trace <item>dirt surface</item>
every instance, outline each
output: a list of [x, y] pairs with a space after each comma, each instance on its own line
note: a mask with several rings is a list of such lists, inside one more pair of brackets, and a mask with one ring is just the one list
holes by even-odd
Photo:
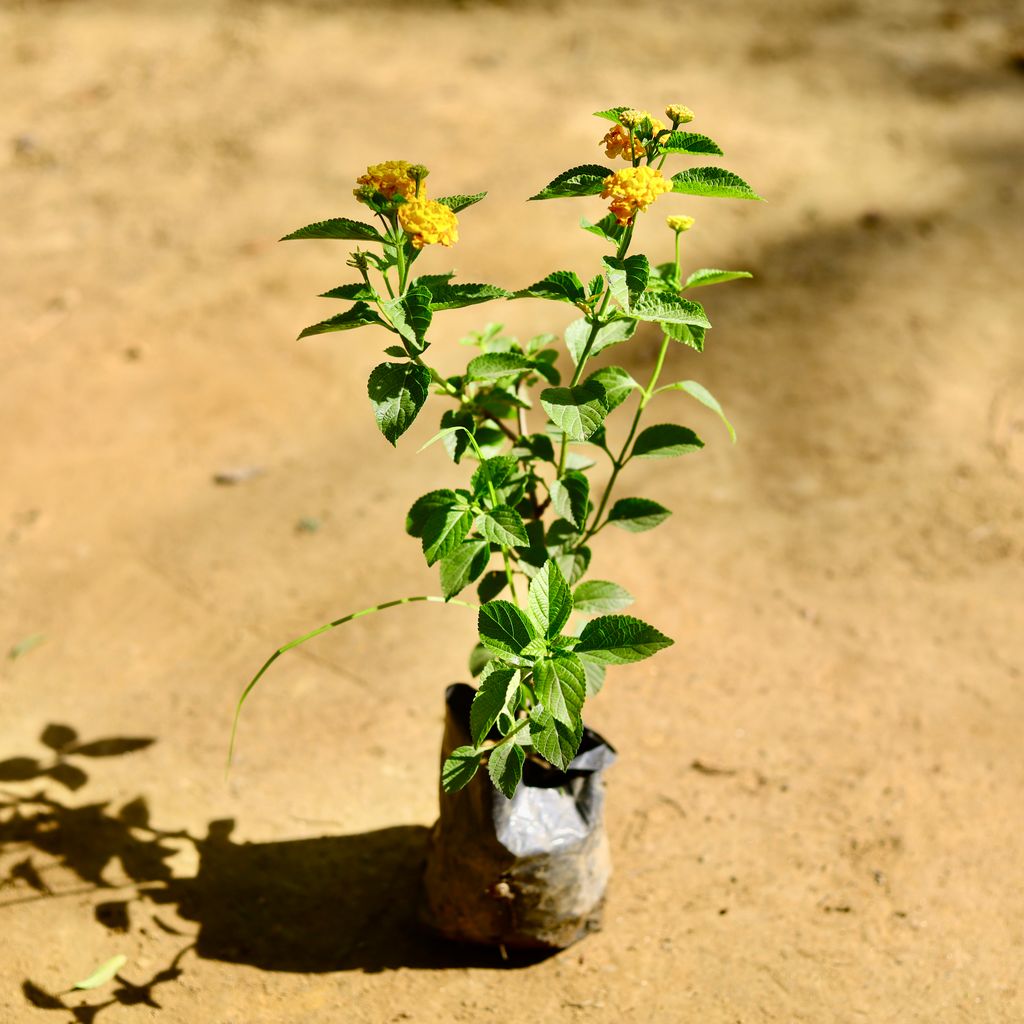
[[[1022, 39], [1012, 3], [840, 0], [781, 4], [444, 4], [96, 3], [5, 3], [0, 11], [0, 319], [0, 646], [0, 1020], [7, 1022], [402, 1022], [534, 1020], [641, 1022], [1018, 1022], [1024, 1019], [1022, 660], [1024, 641], [1024, 263], [1021, 259]], [[702, 380], [727, 406], [741, 437], [734, 448], [711, 415], [681, 396], [664, 399], [664, 418], [684, 417], [710, 441], [702, 455], [630, 469], [629, 488], [677, 511], [657, 533], [604, 535], [593, 568], [638, 594], [637, 612], [678, 639], [671, 651], [614, 675], [588, 717], [621, 751], [609, 785], [609, 828], [616, 867], [604, 931], [562, 955], [530, 965], [438, 946], [415, 932], [414, 902], [425, 828], [434, 819], [443, 686], [463, 676], [472, 614], [428, 606], [405, 608], [327, 636], [280, 663], [246, 712], [236, 771], [222, 778], [230, 715], [242, 683], [276, 644], [355, 607], [437, 586], [401, 525], [412, 498], [459, 475], [436, 448], [417, 455], [437, 412], [392, 451], [375, 430], [363, 388], [383, 344], [371, 331], [293, 342], [297, 329], [334, 310], [314, 294], [349, 279], [337, 242], [275, 244], [283, 232], [325, 216], [358, 214], [349, 190], [366, 163], [400, 156], [429, 164], [436, 193], [491, 190], [489, 201], [463, 213], [461, 244], [422, 263], [519, 288], [557, 266], [592, 274], [604, 249], [574, 224], [603, 210], [599, 199], [524, 205], [524, 198], [565, 167], [601, 158], [592, 111], [621, 102], [654, 108], [686, 102], [769, 204], [669, 197], [640, 229], [640, 249], [668, 252], [661, 212], [691, 212], [699, 223], [685, 241], [690, 266], [749, 267], [757, 278], [703, 293], [715, 326], [705, 355], [674, 348], [667, 373]], [[499, 316], [521, 336], [565, 326], [556, 308], [539, 300], [449, 313], [435, 348], [454, 369], [462, 331]], [[56, 994], [121, 952], [124, 980], [76, 997]], [[647, 333], [614, 355], [640, 374], [658, 339]]]

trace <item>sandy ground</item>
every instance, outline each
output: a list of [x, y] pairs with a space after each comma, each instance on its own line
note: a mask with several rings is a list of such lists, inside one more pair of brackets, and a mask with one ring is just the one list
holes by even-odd
[[[1022, 664], [1024, 652], [1024, 392], [1020, 28], [1011, 3], [842, 0], [783, 4], [549, 4], [109, 3], [5, 3], [0, 11], [0, 354], [0, 646], [44, 638], [0, 663], [0, 1021], [218, 1023], [538, 1020], [641, 1022], [1018, 1022], [1024, 1019]], [[430, 164], [436, 192], [492, 192], [462, 218], [462, 243], [423, 262], [515, 288], [563, 265], [591, 276], [603, 248], [573, 224], [602, 210], [600, 200], [523, 205], [522, 199], [564, 167], [598, 158], [596, 108], [685, 102], [769, 203], [663, 199], [699, 219], [686, 244], [692, 265], [750, 267], [757, 279], [703, 294], [716, 325], [706, 355], [673, 349], [668, 373], [702, 380], [724, 401], [741, 435], [736, 448], [703, 409], [664, 401], [712, 442], [702, 455], [632, 470], [631, 488], [677, 510], [669, 524], [645, 536], [605, 535], [593, 569], [638, 594], [637, 612], [678, 639], [669, 653], [615, 674], [589, 714], [622, 754], [610, 777], [609, 826], [616, 868], [605, 930], [564, 954], [527, 967], [437, 946], [415, 932], [413, 907], [425, 827], [434, 819], [443, 685], [463, 676], [472, 615], [423, 605], [348, 627], [280, 663], [246, 713], [236, 771], [223, 782], [230, 711], [244, 681], [277, 643], [356, 606], [437, 587], [400, 525], [411, 498], [457, 476], [438, 449], [415, 454], [434, 417], [392, 452], [374, 428], [363, 387], [383, 344], [371, 331], [293, 342], [296, 329], [332, 311], [315, 293], [349, 279], [336, 243], [275, 244], [282, 232], [327, 215], [355, 215], [350, 183], [368, 162], [402, 156]], [[522, 336], [564, 325], [553, 305], [527, 302], [447, 314], [441, 351], [456, 366], [459, 333], [497, 315]], [[121, 982], [59, 1002], [56, 994], [115, 953], [130, 957]], [[74, 728], [86, 748], [57, 766], [39, 736], [51, 722]], [[623, 357], [640, 373], [658, 341], [642, 334]], [[242, 467], [261, 471], [233, 487], [214, 484], [214, 474]], [[642, 227], [641, 249], [666, 244], [657, 215]]]

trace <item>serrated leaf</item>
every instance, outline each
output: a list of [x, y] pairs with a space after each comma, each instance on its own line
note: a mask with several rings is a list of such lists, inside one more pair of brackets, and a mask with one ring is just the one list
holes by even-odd
[[589, 499], [589, 480], [581, 471], [570, 470], [565, 472], [561, 478], [553, 482], [550, 489], [552, 503], [557, 513], [576, 527], [582, 529], [588, 513]]
[[754, 277], [751, 273], [746, 271], [729, 271], [710, 268], [700, 268], [689, 275], [683, 287], [687, 289], [706, 286], [738, 279]]
[[589, 164], [573, 167], [559, 175], [529, 200], [535, 200], [596, 195], [602, 191], [604, 179], [615, 172], [603, 166]]
[[518, 695], [519, 685], [519, 670], [508, 668], [502, 668], [491, 672], [483, 679], [470, 707], [470, 730], [473, 741], [478, 746], [482, 744], [491, 731], [500, 713], [504, 710], [510, 717], [514, 712], [514, 704]]
[[672, 131], [667, 135], [663, 135], [657, 142], [658, 153], [679, 154], [700, 154], [723, 155], [723, 151], [716, 142], [703, 134], [680, 131]]
[[641, 498], [625, 498], [617, 500], [608, 514], [608, 522], [629, 532], [643, 532], [654, 528], [672, 514], [670, 510], [652, 500]]
[[743, 179], [733, 173], [718, 167], [709, 167], [689, 168], [672, 176], [673, 192], [697, 196], [736, 198], [764, 201]]
[[703, 309], [698, 303], [675, 296], [665, 292], [654, 292], [645, 295], [635, 304], [631, 312], [634, 317], [647, 322], [694, 325], [707, 329], [711, 326]]
[[[609, 347], [629, 340], [635, 334], [637, 323], [636, 319], [619, 318], [599, 328], [590, 349], [588, 357], [593, 357]], [[578, 364], [589, 339], [592, 326], [584, 317], [569, 324], [565, 331], [565, 341], [574, 363]]]
[[577, 274], [572, 271], [554, 271], [541, 280], [530, 286], [515, 292], [510, 297], [514, 299], [531, 297], [548, 299], [573, 303], [583, 301], [586, 297], [586, 292]]
[[572, 612], [573, 606], [572, 596], [565, 578], [554, 560], [549, 559], [535, 575], [529, 584], [528, 612], [534, 624], [544, 637], [551, 638], [559, 635]]
[[607, 256], [603, 258], [610, 291], [613, 298], [626, 312], [630, 312], [633, 303], [637, 301], [647, 288], [650, 271], [649, 261], [645, 255], [637, 254], [623, 259]]
[[415, 351], [423, 351], [426, 332], [431, 322], [431, 293], [426, 287], [416, 287], [411, 289], [403, 296], [393, 299], [388, 299], [382, 302], [382, 307], [398, 333], [410, 343]]
[[488, 482], [496, 489], [501, 487], [516, 471], [518, 464], [517, 459], [511, 455], [498, 455], [483, 461], [474, 472], [471, 478], [471, 487], [474, 494], [479, 497], [489, 494]]
[[533, 678], [536, 697], [545, 708], [557, 721], [574, 728], [580, 719], [580, 715], [586, 696], [586, 677], [583, 665], [572, 652], [559, 652], [554, 657], [538, 659], [534, 665]]
[[504, 547], [511, 547], [529, 543], [521, 515], [516, 510], [506, 505], [500, 505], [485, 511], [478, 521], [480, 531], [487, 540]]
[[407, 514], [405, 526], [406, 531], [409, 535], [417, 538], [422, 537], [425, 524], [432, 515], [439, 510], [445, 510], [460, 504], [464, 504], [453, 489], [438, 489], [423, 495], [414, 502]]
[[393, 446], [397, 440], [412, 424], [426, 400], [430, 381], [430, 372], [424, 367], [411, 362], [401, 363], [382, 363], [375, 367], [368, 380], [368, 395], [373, 406], [377, 425], [385, 437]]
[[586, 572], [592, 556], [591, 550], [585, 545], [571, 552], [555, 556], [555, 560], [570, 586], [574, 586]]
[[593, 116], [612, 121], [617, 124], [621, 125], [620, 115], [624, 111], [631, 108], [627, 106], [618, 106], [602, 111], [595, 112]]
[[578, 585], [573, 593], [574, 610], [582, 614], [590, 615], [605, 614], [622, 610], [634, 603], [634, 598], [622, 587], [614, 582], [597, 580], [589, 580]]
[[620, 615], [608, 615], [593, 619], [586, 624], [580, 634], [580, 642], [574, 650], [578, 654], [586, 653], [592, 660], [605, 664], [626, 664], [644, 659], [673, 644], [672, 640], [650, 625], [630, 616]]
[[422, 536], [422, 547], [428, 566], [447, 556], [463, 541], [469, 532], [473, 522], [473, 514], [469, 509], [455, 507], [439, 509], [430, 516], [424, 525]]
[[496, 656], [481, 644], [477, 643], [471, 651], [468, 663], [468, 667], [472, 677], [476, 677], [481, 674], [487, 666]]
[[596, 223], [590, 221], [586, 218], [581, 218], [580, 225], [583, 230], [596, 235], [616, 245], [620, 244], [625, 228], [618, 221], [614, 214], [608, 214]]
[[485, 569], [490, 557], [490, 546], [485, 540], [465, 540], [440, 561], [440, 580], [443, 597], [447, 600], [461, 592], [468, 584], [479, 577]]
[[472, 780], [480, 766], [480, 755], [475, 748], [467, 746], [461, 746], [453, 750], [442, 766], [442, 786], [445, 793], [453, 793], [462, 789]]
[[457, 195], [442, 197], [438, 198], [436, 201], [447, 207], [456, 213], [480, 201], [487, 196], [487, 191], [471, 195]]
[[443, 436], [445, 450], [454, 463], [458, 464], [469, 447], [470, 439], [473, 434], [475, 422], [473, 414], [467, 411], [448, 409], [442, 415], [439, 425], [441, 429], [451, 431]]
[[728, 429], [731, 439], [735, 444], [736, 438], [736, 433], [731, 423], [726, 417], [719, 402], [704, 386], [693, 380], [685, 380], [676, 382], [658, 389], [659, 391], [666, 390], [679, 390], [685, 392], [718, 415]]
[[590, 437], [601, 425], [608, 412], [603, 402], [604, 391], [598, 382], [592, 382], [574, 387], [547, 388], [540, 392], [541, 405], [552, 420], [571, 441], [583, 441]]
[[497, 654], [518, 655], [522, 650], [535, 636], [534, 628], [524, 613], [515, 605], [507, 601], [491, 601], [481, 607], [478, 616], [478, 629], [482, 643]]
[[606, 409], [610, 412], [622, 404], [633, 390], [639, 389], [640, 386], [624, 368], [617, 366], [607, 366], [596, 371], [587, 377], [584, 383], [594, 382], [604, 388], [605, 393], [603, 399]]
[[433, 292], [433, 289], [447, 284], [455, 275], [455, 271], [444, 273], [421, 275], [411, 282], [411, 287], [426, 287]]
[[519, 744], [509, 741], [492, 750], [488, 759], [488, 772], [493, 784], [506, 798], [511, 799], [521, 779], [525, 758], [525, 753]]
[[333, 218], [308, 225], [282, 237], [280, 240], [317, 239], [333, 239], [384, 242], [384, 238], [374, 226], [344, 218]]
[[661, 323], [661, 327], [665, 335], [700, 352], [703, 352], [706, 332], [704, 327], [680, 324]]
[[511, 294], [504, 289], [494, 285], [471, 283], [460, 283], [458, 284], [439, 284], [430, 286], [430, 309], [434, 311], [461, 308], [508, 296]]
[[634, 443], [631, 455], [643, 458], [658, 458], [673, 457], [697, 450], [704, 446], [703, 442], [691, 429], [675, 424], [659, 424], [647, 428], [641, 432]]
[[333, 332], [349, 330], [369, 325], [387, 326], [381, 317], [364, 302], [357, 302], [350, 309], [303, 329], [298, 336], [298, 340], [308, 337]]
[[554, 463], [556, 459], [553, 446], [550, 437], [544, 434], [531, 434], [520, 437], [512, 453], [518, 456], [529, 455], [537, 459]]
[[586, 687], [588, 699], [600, 692], [604, 685], [606, 673], [606, 666], [599, 662], [595, 662], [586, 655], [578, 655], [586, 676]]
[[128, 962], [127, 956], [120, 954], [106, 961], [93, 971], [87, 978], [74, 984], [72, 988], [76, 990], [93, 990], [111, 981]]
[[341, 299], [354, 301], [358, 300], [373, 301], [376, 297], [374, 291], [363, 281], [339, 286], [321, 294], [320, 297]]
[[529, 730], [535, 752], [561, 770], [566, 770], [578, 751], [582, 739], [583, 729], [581, 720], [574, 728], [549, 716], [542, 723], [531, 720]]
[[498, 380], [503, 378], [516, 376], [534, 369], [534, 362], [519, 354], [509, 352], [499, 353], [484, 353], [472, 359], [467, 366], [466, 373], [467, 378], [471, 380]]

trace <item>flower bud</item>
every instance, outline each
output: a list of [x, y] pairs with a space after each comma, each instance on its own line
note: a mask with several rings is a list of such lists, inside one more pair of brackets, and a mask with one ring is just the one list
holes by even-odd
[[632, 108], [628, 108], [619, 112], [618, 116], [620, 124], [627, 128], [635, 128], [643, 119], [645, 115], [644, 112]]
[[353, 190], [353, 194], [357, 201], [365, 204], [369, 202], [378, 191], [370, 185], [362, 185]]
[[668, 227], [678, 234], [686, 231], [692, 228], [695, 222], [694, 218], [686, 215], [672, 215], [667, 217], [667, 223]]
[[695, 115], [688, 107], [682, 105], [674, 104], [668, 106], [665, 111], [666, 115], [673, 123], [673, 127], [678, 125], [687, 123], [693, 120]]

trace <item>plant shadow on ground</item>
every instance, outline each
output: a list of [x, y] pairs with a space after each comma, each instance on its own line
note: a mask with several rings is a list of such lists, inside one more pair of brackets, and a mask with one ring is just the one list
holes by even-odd
[[[40, 1009], [60, 1010], [80, 1024], [89, 1024], [108, 1006], [142, 1004], [159, 1009], [153, 990], [182, 976], [185, 954], [272, 971], [307, 973], [352, 970], [372, 972], [399, 968], [442, 969], [452, 967], [512, 968], [537, 963], [543, 954], [512, 954], [503, 960], [497, 950], [450, 943], [428, 933], [417, 921], [422, 867], [429, 830], [422, 826], [398, 826], [359, 834], [244, 844], [231, 839], [236, 824], [230, 819], [211, 821], [204, 836], [154, 827], [144, 796], [122, 803], [66, 803], [47, 792], [53, 781], [75, 792], [87, 785], [86, 759], [126, 755], [150, 746], [152, 738], [110, 738], [83, 744], [70, 726], [49, 725], [40, 738], [48, 756], [0, 759], [0, 785], [28, 786], [23, 794], [0, 788], [0, 914], [16, 913], [17, 904], [93, 894], [95, 920], [110, 932], [150, 934], [149, 921], [161, 932], [185, 940], [166, 966], [141, 983], [118, 973], [113, 992], [104, 991], [104, 1001], [69, 1006], [69, 992], [52, 992], [28, 978], [21, 985], [26, 1001]], [[174, 877], [169, 861], [185, 847], [199, 855], [194, 877]], [[110, 882], [117, 862], [126, 879]], [[167, 923], [165, 909], [173, 909], [178, 921]], [[76, 993], [71, 998], [95, 998], [92, 994]]]

